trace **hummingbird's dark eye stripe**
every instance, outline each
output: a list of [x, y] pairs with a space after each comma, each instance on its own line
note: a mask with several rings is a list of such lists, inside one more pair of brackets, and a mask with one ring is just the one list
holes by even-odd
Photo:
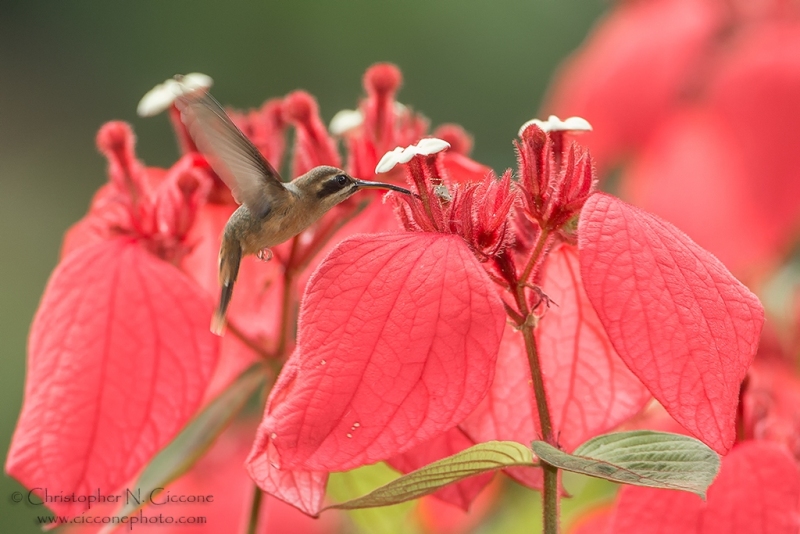
[[345, 180], [340, 180], [339, 177], [344, 175], [339, 175], [325, 181], [322, 186], [317, 193], [317, 197], [321, 199], [341, 191], [343, 189], [348, 185], [349, 181], [345, 176]]

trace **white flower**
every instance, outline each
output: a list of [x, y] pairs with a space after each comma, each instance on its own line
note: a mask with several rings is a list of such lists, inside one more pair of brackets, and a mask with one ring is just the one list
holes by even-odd
[[169, 108], [173, 103], [177, 96], [195, 91], [199, 89], [207, 89], [212, 86], [213, 80], [207, 75], [200, 73], [191, 73], [181, 77], [180, 81], [173, 78], [168, 79], [164, 82], [157, 85], [143, 96], [137, 107], [137, 115], [144, 117], [153, 116], [162, 112]]
[[554, 115], [550, 115], [546, 121], [535, 119], [525, 122], [520, 128], [518, 134], [521, 137], [524, 130], [533, 123], [545, 132], [562, 131], [572, 131], [576, 132], [591, 131], [592, 127], [588, 121], [580, 117], [569, 117], [563, 121]]
[[412, 159], [415, 155], [431, 155], [437, 153], [450, 147], [449, 143], [443, 140], [436, 138], [424, 138], [415, 145], [411, 145], [407, 147], [398, 147], [384, 155], [376, 166], [375, 173], [378, 174], [387, 172], [393, 168], [398, 164], [406, 163]]
[[364, 118], [362, 113], [357, 110], [344, 109], [336, 113], [329, 124], [329, 130], [332, 135], [339, 136], [347, 132], [360, 126], [363, 122]]
[[[362, 125], [364, 118], [363, 113], [359, 110], [344, 109], [336, 113], [329, 124], [329, 130], [332, 135], [336, 136], [340, 136]], [[408, 111], [408, 108], [400, 102], [395, 101], [393, 108], [396, 116], [401, 116]]]

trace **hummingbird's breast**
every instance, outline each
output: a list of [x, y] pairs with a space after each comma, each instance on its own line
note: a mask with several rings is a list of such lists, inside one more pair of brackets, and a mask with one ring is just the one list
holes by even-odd
[[255, 216], [243, 204], [231, 216], [225, 228], [225, 238], [239, 241], [243, 254], [255, 254], [265, 248], [269, 248], [285, 242], [301, 232], [313, 223], [317, 218], [312, 210], [303, 209], [298, 199], [293, 195], [288, 195], [271, 204], [269, 211], [262, 217]]

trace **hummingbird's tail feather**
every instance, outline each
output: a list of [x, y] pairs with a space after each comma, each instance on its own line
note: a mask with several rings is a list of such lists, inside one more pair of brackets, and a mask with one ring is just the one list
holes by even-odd
[[219, 279], [221, 287], [220, 300], [212, 318], [211, 329], [212, 333], [220, 336], [224, 333], [226, 313], [232, 297], [233, 289], [238, 273], [242, 252], [240, 244], [236, 241], [223, 239], [219, 260]]
[[212, 319], [211, 328], [211, 332], [219, 336], [223, 335], [226, 323], [225, 318], [226, 313], [233, 291], [233, 282], [222, 286], [220, 300], [218, 306], [215, 311]]

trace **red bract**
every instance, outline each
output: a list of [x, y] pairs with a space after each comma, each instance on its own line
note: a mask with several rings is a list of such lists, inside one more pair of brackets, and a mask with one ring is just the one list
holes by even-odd
[[692, 77], [702, 65], [704, 48], [710, 44], [722, 22], [723, 8], [714, 0], [650, 0], [617, 3], [619, 7], [603, 20], [586, 41], [584, 47], [565, 64], [551, 90], [551, 100], [546, 107], [558, 114], [580, 115], [590, 122], [597, 133], [587, 136], [586, 142], [603, 172], [629, 152], [638, 149], [646, 142], [654, 127], [676, 104], [685, 91], [691, 90]]
[[679, 534], [788, 534], [797, 532], [800, 494], [800, 474], [790, 455], [780, 446], [763, 442], [750, 441], [738, 445], [723, 460], [719, 475], [709, 489], [706, 503], [697, 495], [681, 492], [631, 486], [623, 487], [609, 522], [609, 531], [618, 534]]
[[748, 192], [748, 177], [741, 158], [742, 153], [728, 127], [724, 126], [713, 114], [701, 109], [688, 109], [675, 113], [659, 126], [635, 162], [631, 164], [622, 185], [624, 195], [635, 203], [689, 231], [698, 244], [713, 252], [734, 272], [752, 273], [755, 259], [769, 258], [779, 245], [777, 234], [766, 232]]
[[[129, 480], [160, 448], [167, 444], [197, 410], [217, 359], [217, 341], [208, 331], [212, 305], [200, 296], [196, 286], [175, 267], [156, 258], [131, 239], [122, 237], [84, 247], [67, 257], [54, 272], [32, 326], [25, 402], [7, 461], [7, 471], [27, 487], [54, 494], [111, 494]], [[55, 502], [47, 504], [59, 514], [76, 515], [86, 511], [84, 503]]]
[[585, 203], [579, 223], [579, 241], [581, 273], [587, 293], [613, 345], [624, 361], [677, 421], [715, 450], [724, 454], [733, 444], [740, 385], [755, 354], [764, 318], [763, 309], [755, 296], [729, 273], [719, 261], [670, 224], [605, 194], [595, 194]]
[[[293, 506], [310, 516], [317, 517], [322, 509], [328, 477], [328, 472], [318, 472], [294, 470], [279, 470], [271, 464], [273, 453], [269, 451], [256, 456], [252, 452], [247, 462], [248, 471], [251, 477], [264, 492]], [[257, 437], [255, 444], [259, 443], [261, 439]]]
[[[137, 520], [139, 515], [151, 521], [147, 523], [129, 524], [113, 532], [140, 531], [156, 534], [218, 534], [222, 532], [236, 533], [245, 531], [249, 518], [249, 509], [253, 496], [253, 484], [243, 466], [249, 447], [249, 441], [255, 427], [248, 420], [247, 424], [236, 424], [220, 436], [212, 447], [188, 473], [153, 494], [154, 504], [150, 504], [132, 516]], [[325, 534], [339, 531], [342, 516], [335, 512], [330, 512], [320, 519], [312, 519], [297, 509], [276, 498], [262, 496], [263, 502], [259, 515], [257, 532], [288, 534]], [[71, 534], [87, 534], [107, 531], [100, 527], [109, 525], [87, 526], [67, 530]], [[100, 512], [93, 507], [92, 516], [113, 515], [115, 507], [106, 507]], [[167, 500], [177, 498], [185, 501], [194, 496], [197, 502], [176, 502]], [[192, 524], [178, 522], [189, 518], [197, 520]], [[163, 517], [160, 522], [153, 521], [159, 516]]]
[[489, 285], [488, 277], [459, 238], [422, 234], [384, 234], [347, 239], [327, 258], [309, 284], [301, 311], [297, 350], [291, 359], [290, 375], [273, 388], [250, 462], [273, 447], [277, 469], [343, 470], [390, 457], [406, 451], [454, 427], [472, 411], [490, 385], [504, 321], [501, 303]]
[[[261, 424], [245, 464], [250, 476], [263, 491], [292, 505], [310, 516], [317, 516], [322, 509], [329, 472], [280, 469], [280, 457], [278, 451], [270, 441], [271, 435]], [[272, 389], [273, 392], [291, 390], [295, 382], [298, 364], [297, 360], [289, 360], [284, 366], [281, 373]], [[271, 395], [267, 403], [267, 412], [272, 402], [280, 402], [280, 396], [275, 401]]]
[[742, 397], [742, 417], [745, 436], [750, 439], [765, 440], [782, 444], [800, 462], [800, 413], [797, 408], [800, 404], [800, 380], [788, 365], [775, 361], [762, 361], [757, 358], [749, 373]]
[[800, 229], [800, 192], [791, 153], [797, 148], [794, 126], [800, 118], [800, 109], [794, 96], [800, 89], [800, 5], [790, 1], [723, 2], [715, 0], [659, 0], [620, 3], [566, 68], [554, 86], [552, 102], [547, 107], [581, 113], [595, 125], [597, 131], [586, 139], [604, 168], [625, 157], [620, 189], [627, 199], [673, 223], [720, 258], [734, 272], [749, 277], [762, 277], [786, 256]]
[[[792, 124], [800, 119], [800, 110], [792, 96], [800, 89], [800, 24], [773, 23], [740, 34], [710, 81], [706, 101], [696, 104], [704, 138], [701, 145], [697, 145], [696, 122], [683, 121], [684, 113], [675, 117], [674, 121], [659, 128], [658, 136], [641, 156], [642, 163], [630, 169], [623, 181], [623, 187], [633, 201], [671, 220], [697, 238], [740, 273], [759, 274], [772, 267], [791, 245], [798, 232], [798, 192], [795, 165], [789, 156], [796, 146]], [[708, 207], [699, 212], [680, 201], [688, 196], [695, 205]], [[690, 183], [680, 175], [701, 177]], [[684, 187], [675, 188], [675, 180], [686, 182]], [[669, 183], [673, 193], [667, 193], [664, 183]], [[674, 191], [682, 192], [680, 200], [674, 196]]]

